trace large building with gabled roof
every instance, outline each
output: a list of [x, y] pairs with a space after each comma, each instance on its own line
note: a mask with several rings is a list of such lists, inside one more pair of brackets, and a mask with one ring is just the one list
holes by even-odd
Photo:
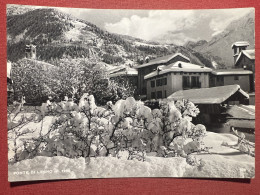
[[181, 61], [178, 61], [171, 64], [167, 65], [158, 66], [156, 70], [146, 75], [144, 78], [146, 80], [147, 88], [147, 99], [157, 99], [166, 98], [173, 93], [177, 91], [182, 90], [198, 88], [205, 88], [209, 87], [209, 75], [212, 71], [212, 69], [204, 66], [194, 64]]
[[[147, 64], [141, 65], [143, 68], [153, 66], [156, 64], [156, 68], [152, 72], [145, 74], [143, 78], [146, 84], [145, 88], [146, 92], [145, 97], [147, 99], [161, 99], [166, 98], [172, 94], [178, 91], [194, 89], [217, 87], [225, 86], [230, 85], [239, 85], [242, 90], [246, 92], [250, 92], [254, 91], [254, 84], [252, 78], [253, 72], [250, 70], [246, 70], [241, 68], [225, 69], [212, 69], [204, 66], [191, 63], [187, 59], [186, 57], [181, 54], [182, 60], [177, 61], [173, 60], [173, 62], [168, 64], [159, 64], [162, 63], [166, 63], [170, 61], [168, 55], [164, 60], [157, 60], [155, 64], [154, 62]], [[175, 59], [175, 57], [179, 55], [173, 55], [171, 59]], [[138, 69], [138, 76], [140, 76], [140, 69]]]
[[[209, 68], [204, 65], [192, 64], [189, 58], [180, 53], [177, 53], [154, 59], [136, 67], [138, 74], [138, 86], [137, 84], [138, 91], [143, 97], [143, 99], [161, 99], [169, 97], [172, 94], [178, 91], [183, 91], [193, 89], [197, 89], [202, 92], [204, 88], [219, 87], [230, 85], [238, 85], [244, 91], [248, 93], [254, 91], [254, 83], [253, 76], [254, 72], [250, 69], [243, 67], [235, 67], [232, 69], [215, 69]], [[234, 58], [238, 64], [244, 54], [248, 59], [254, 59], [254, 53], [250, 50], [246, 50], [248, 43], [244, 41], [233, 43], [232, 47], [234, 50]]]
[[145, 75], [146, 75], [152, 72], [157, 69], [158, 66], [164, 65], [168, 65], [174, 63], [178, 61], [186, 62], [190, 62], [190, 59], [182, 54], [180, 53], [174, 53], [176, 54], [172, 54], [161, 57], [148, 61], [148, 62], [141, 65], [135, 66], [135, 67], [138, 71], [138, 93], [142, 96], [146, 96], [147, 92], [146, 80], [144, 79]]

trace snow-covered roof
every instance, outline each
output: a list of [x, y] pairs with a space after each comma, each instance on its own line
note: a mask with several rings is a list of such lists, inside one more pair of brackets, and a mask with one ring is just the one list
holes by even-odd
[[144, 78], [145, 79], [151, 78], [158, 75], [162, 75], [166, 73], [173, 72], [211, 72], [212, 70], [211, 68], [205, 67], [203, 66], [190, 63], [182, 62], [183, 61], [178, 61], [176, 62], [166, 66], [159, 66], [156, 71], [154, 71], [146, 75]]
[[241, 89], [239, 85], [229, 85], [225, 86], [207, 88], [194, 89], [186, 90], [181, 90], [174, 93], [167, 98], [168, 99], [178, 100], [181, 99], [187, 99], [194, 103], [195, 104], [220, 104], [224, 102], [233, 95], [237, 92], [238, 92], [246, 98], [249, 98], [249, 95]]
[[213, 69], [212, 74], [217, 75], [244, 75], [253, 74], [253, 72], [249, 70], [239, 69], [217, 69], [219, 70], [214, 70]]
[[254, 61], [255, 57], [255, 50], [244, 50], [241, 52], [249, 58], [249, 59], [253, 59]]
[[27, 47], [31, 47], [36, 48], [36, 45], [30, 44], [25, 46]]
[[239, 61], [243, 54], [251, 60], [255, 60], [255, 50], [253, 49], [251, 50], [242, 50], [238, 56], [236, 60], [236, 63], [235, 64]]
[[125, 76], [127, 75], [128, 76], [136, 76], [138, 75], [138, 71], [136, 69], [128, 67], [122, 66], [115, 68], [109, 71], [109, 77]]
[[243, 46], [249, 46], [249, 43], [246, 41], [239, 41], [234, 43], [233, 43], [231, 47], [233, 49], [234, 46], [238, 46], [236, 47]]
[[235, 105], [231, 107], [225, 112], [228, 114], [237, 119], [241, 118], [242, 119], [255, 119], [255, 106], [249, 105], [251, 106], [247, 105]]
[[119, 66], [112, 68], [109, 70], [109, 74], [114, 73], [120, 71], [122, 71], [120, 70], [127, 68], [124, 66]]
[[141, 64], [143, 65], [135, 66], [135, 68], [139, 69], [137, 68], [142, 68], [148, 66], [156, 64], [161, 64], [166, 63], [172, 59], [178, 56], [180, 56], [189, 61], [190, 63], [190, 59], [182, 54], [180, 53], [174, 53], [176, 54], [172, 54], [165, 56], [161, 57], [151, 60], [147, 63]]

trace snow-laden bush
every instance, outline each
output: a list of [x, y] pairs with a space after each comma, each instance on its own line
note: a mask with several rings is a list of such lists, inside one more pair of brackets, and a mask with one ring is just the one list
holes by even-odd
[[193, 103], [186, 100], [173, 101], [167, 100], [160, 101], [159, 105], [159, 109], [152, 110], [140, 101], [136, 101], [132, 96], [124, 100], [118, 100], [115, 104], [108, 102], [106, 106], [101, 107], [96, 105], [94, 95], [84, 94], [81, 98], [78, 104], [68, 100], [57, 103], [48, 101], [41, 106], [41, 114], [40, 118], [50, 115], [53, 119], [52, 124], [46, 134], [40, 136], [29, 143], [24, 143], [24, 151], [28, 153], [34, 152], [35, 156], [41, 155], [46, 156], [64, 156], [72, 158], [78, 157], [105, 156], [116, 156], [121, 159], [123, 154], [127, 154], [127, 159], [132, 159], [145, 160], [146, 153], [153, 153], [162, 157], [181, 156], [185, 157], [189, 154], [202, 151], [204, 149], [203, 138], [206, 132], [206, 128], [202, 125], [194, 125], [192, 122], [192, 117], [196, 117], [199, 111]]
[[255, 157], [255, 144], [247, 140], [245, 134], [243, 133], [238, 133], [238, 131], [234, 129], [234, 127], [231, 128], [231, 129], [233, 133], [238, 139], [237, 144], [233, 145], [228, 144], [227, 142], [224, 142], [220, 145], [232, 148], [237, 150], [243, 153], [245, 153], [251, 156]]

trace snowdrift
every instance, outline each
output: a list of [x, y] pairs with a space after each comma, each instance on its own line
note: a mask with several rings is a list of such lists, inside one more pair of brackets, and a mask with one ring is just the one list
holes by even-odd
[[193, 154], [199, 159], [203, 159], [205, 166], [200, 169], [196, 167], [187, 164], [185, 158], [179, 157], [164, 158], [160, 157], [148, 156], [147, 157], [145, 162], [134, 160], [128, 160], [123, 158], [119, 159], [114, 157], [98, 157], [70, 159], [70, 158], [60, 156], [52, 157], [46, 157], [40, 156], [19, 162], [9, 166], [9, 181], [16, 181], [56, 179], [98, 178], [129, 177], [192, 177], [235, 178], [252, 178], [255, 174], [255, 158], [231, 148], [220, 145], [223, 141], [233, 145], [237, 142], [237, 138], [233, 135], [229, 134], [220, 134], [209, 132], [205, 138], [205, 144], [210, 147], [213, 147], [210, 154]]

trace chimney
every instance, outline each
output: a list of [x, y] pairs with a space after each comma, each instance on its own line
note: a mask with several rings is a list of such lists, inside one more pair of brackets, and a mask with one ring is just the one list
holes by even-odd
[[149, 63], [150, 59], [149, 56], [146, 56], [145, 59], [145, 63]]
[[157, 75], [159, 75], [159, 72], [163, 70], [164, 65], [160, 65], [162, 66], [158, 66], [157, 69]]

